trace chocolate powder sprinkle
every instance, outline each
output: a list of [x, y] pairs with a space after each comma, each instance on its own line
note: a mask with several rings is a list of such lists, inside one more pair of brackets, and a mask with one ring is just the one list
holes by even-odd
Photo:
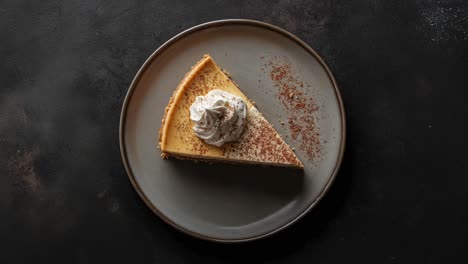
[[316, 119], [315, 114], [319, 109], [313, 97], [310, 96], [304, 86], [311, 87], [304, 83], [300, 75], [295, 70], [285, 57], [279, 58], [275, 57], [267, 59], [265, 66], [269, 71], [268, 73], [277, 91], [277, 97], [286, 111], [288, 116], [288, 126], [291, 134], [291, 138], [299, 145], [299, 149], [304, 152], [310, 161], [314, 161], [323, 156], [322, 149], [322, 143], [320, 139], [320, 129], [316, 125]]

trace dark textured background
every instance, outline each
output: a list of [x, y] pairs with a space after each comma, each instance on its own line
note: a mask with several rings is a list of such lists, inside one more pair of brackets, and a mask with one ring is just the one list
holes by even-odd
[[[468, 229], [468, 139], [468, 1], [196, 1], [155, 1], [69, 0], [65, 1], [0, 1], [0, 263], [203, 263], [256, 261], [278, 263], [467, 263]], [[158, 46], [180, 31], [203, 22], [225, 18], [250, 18], [273, 23], [297, 35], [321, 54], [334, 73], [342, 92], [348, 119], [348, 143], [343, 166], [331, 191], [316, 209], [287, 231], [266, 240], [240, 245], [220, 245], [196, 240], [179, 233], [162, 222], [148, 210], [131, 186], [121, 162], [118, 143], [118, 125], [121, 106], [130, 81], [144, 61]]]

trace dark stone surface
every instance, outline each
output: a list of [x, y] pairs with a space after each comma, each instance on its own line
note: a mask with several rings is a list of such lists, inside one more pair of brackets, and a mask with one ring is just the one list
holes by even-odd
[[[0, 1], [0, 215], [1, 263], [205, 263], [254, 261], [277, 263], [467, 263], [468, 227], [468, 168], [466, 151], [468, 147], [468, 1], [261, 1], [150, 1]], [[220, 245], [196, 240], [179, 233], [154, 216], [133, 190], [121, 162], [118, 144], [118, 125], [120, 110], [127, 88], [140, 65], [162, 43], [182, 30], [203, 22], [225, 18], [250, 18], [273, 23], [296, 34], [320, 53], [333, 71], [341, 89], [348, 118], [348, 143], [343, 166], [331, 191], [316, 209], [291, 228], [269, 239], [241, 245]]]

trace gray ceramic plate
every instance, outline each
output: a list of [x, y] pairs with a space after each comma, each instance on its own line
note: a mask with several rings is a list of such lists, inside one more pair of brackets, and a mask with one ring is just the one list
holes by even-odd
[[[324, 195], [334, 179], [341, 162], [345, 141], [345, 122], [343, 105], [334, 78], [320, 57], [306, 44], [290, 33], [266, 23], [248, 20], [224, 20], [211, 22], [194, 27], [179, 34], [157, 49], [142, 66], [132, 83], [124, 102], [120, 123], [120, 144], [123, 161], [130, 179], [138, 193], [151, 210], [172, 226], [192, 236], [218, 242], [240, 242], [266, 237], [290, 225], [310, 210]], [[194, 163], [190, 161], [162, 160], [157, 148], [158, 132], [165, 107], [175, 88], [191, 66], [208, 52], [219, 65], [228, 71], [243, 91], [256, 102], [257, 107], [295, 149], [298, 156], [305, 165], [304, 175], [285, 169], [276, 169], [254, 166]], [[304, 121], [303, 117], [296, 115], [282, 103], [286, 98], [280, 95], [282, 87], [274, 68], [286, 65], [290, 80], [302, 93], [307, 102], [313, 102], [319, 108], [308, 114], [314, 124], [315, 137], [305, 140], [299, 135], [293, 135], [287, 119]], [[314, 158], [307, 152], [311, 146], [314, 152]]]

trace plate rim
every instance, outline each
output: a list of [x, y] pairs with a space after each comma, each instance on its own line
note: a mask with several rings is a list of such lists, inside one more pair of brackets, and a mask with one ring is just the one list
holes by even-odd
[[[293, 34], [281, 28], [265, 22], [248, 19], [223, 19], [203, 23], [189, 28], [179, 33], [165, 42], [154, 51], [145, 61], [136, 74], [129, 87], [124, 100], [120, 115], [119, 132], [119, 141], [121, 156], [128, 177], [139, 196], [153, 213], [166, 223], [185, 234], [204, 240], [221, 243], [238, 243], [251, 241], [265, 238], [275, 234], [285, 229], [295, 223], [304, 216], [321, 201], [330, 188], [335, 179], [343, 160], [346, 141], [346, 116], [343, 101], [336, 81], [330, 69], [316, 51], [303, 41]], [[333, 85], [334, 91], [339, 105], [341, 121], [341, 140], [338, 158], [330, 178], [316, 199], [311, 202], [302, 212], [286, 223], [276, 228], [262, 234], [233, 239], [208, 236], [188, 229], [176, 223], [168, 218], [153, 205], [146, 196], [136, 181], [127, 158], [127, 154], [124, 142], [124, 127], [126, 119], [128, 105], [139, 80], [152, 61], [173, 44], [184, 37], [201, 30], [212, 27], [224, 26], [226, 25], [246, 25], [263, 28], [283, 35], [297, 43], [313, 56], [314, 56], [325, 70]]]

